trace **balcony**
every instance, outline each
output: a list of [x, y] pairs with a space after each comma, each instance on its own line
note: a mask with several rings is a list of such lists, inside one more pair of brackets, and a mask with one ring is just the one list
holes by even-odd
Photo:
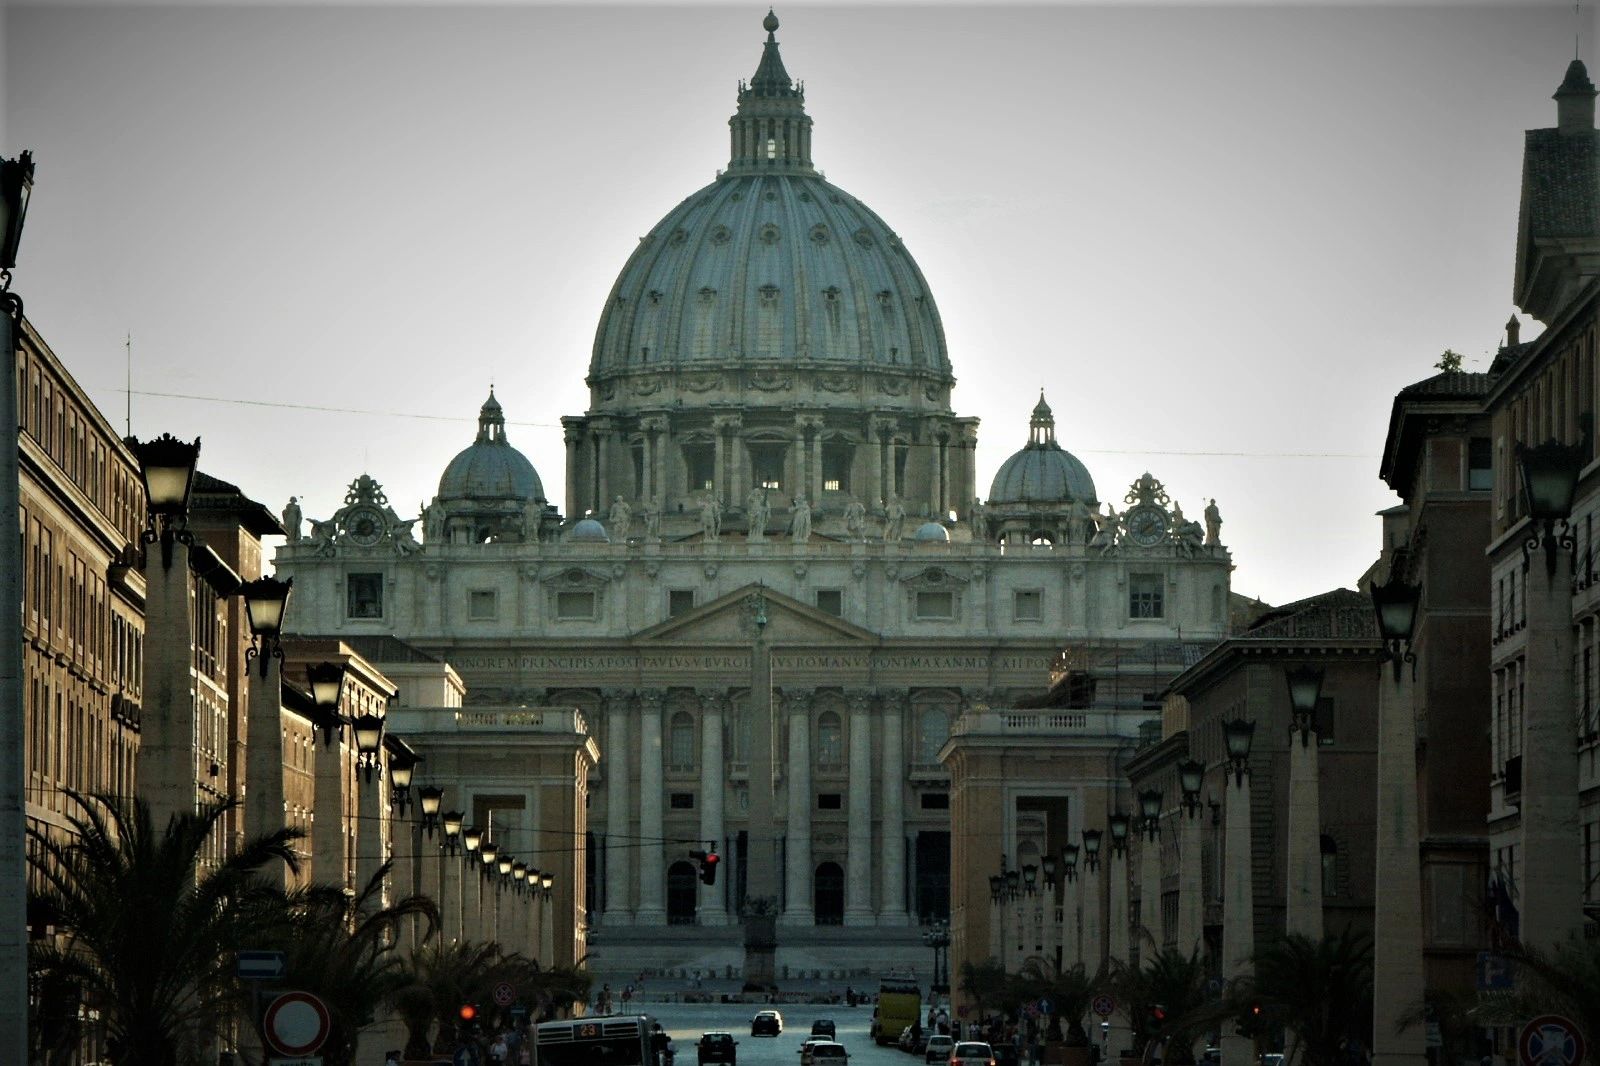
[[992, 736], [1026, 738], [1090, 738], [1112, 736], [1134, 739], [1139, 736], [1141, 723], [1148, 718], [1149, 712], [1142, 707], [1124, 709], [1101, 706], [1082, 709], [999, 710], [988, 709], [963, 713], [951, 728], [951, 737]]

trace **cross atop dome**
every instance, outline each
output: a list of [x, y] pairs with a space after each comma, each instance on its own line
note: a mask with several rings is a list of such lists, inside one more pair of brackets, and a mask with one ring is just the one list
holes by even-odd
[[750, 81], [739, 85], [737, 114], [730, 119], [732, 140], [729, 173], [744, 174], [755, 172], [814, 173], [810, 156], [811, 119], [805, 114], [803, 86], [790, 78], [783, 63], [775, 33], [780, 23], [771, 9], [761, 23], [768, 34], [758, 68]]

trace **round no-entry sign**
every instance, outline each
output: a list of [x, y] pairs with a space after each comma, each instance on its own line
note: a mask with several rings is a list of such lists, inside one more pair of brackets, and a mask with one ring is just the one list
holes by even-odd
[[319, 997], [307, 992], [292, 991], [279, 996], [269, 1004], [263, 1017], [263, 1034], [270, 1047], [280, 1055], [289, 1056], [309, 1055], [319, 1050], [330, 1034], [331, 1020], [327, 1007]]
[[504, 1007], [511, 1005], [515, 999], [515, 990], [512, 985], [506, 982], [501, 982], [493, 989], [493, 998], [497, 1005]]
[[1583, 1061], [1585, 1053], [1584, 1038], [1577, 1026], [1570, 1020], [1562, 1016], [1547, 1015], [1533, 1018], [1521, 1030], [1518, 1042], [1519, 1058], [1522, 1066], [1576, 1066]]
[[1103, 1018], [1108, 1017], [1115, 1012], [1116, 1006], [1114, 998], [1107, 994], [1101, 994], [1094, 997], [1092, 1004], [1093, 1012]]

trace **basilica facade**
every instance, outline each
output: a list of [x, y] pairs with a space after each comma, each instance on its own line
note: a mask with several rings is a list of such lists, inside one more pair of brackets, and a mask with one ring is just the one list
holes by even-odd
[[[334, 517], [291, 529], [276, 570], [296, 580], [295, 627], [320, 636], [392, 636], [449, 663], [465, 683], [467, 707], [578, 707], [600, 749], [590, 782], [585, 905], [595, 957], [623, 949], [633, 964], [737, 960], [735, 930], [746, 884], [751, 749], [753, 703], [771, 709], [773, 811], [781, 834], [779, 960], [807, 969], [807, 946], [838, 936], [863, 959], [883, 961], [914, 939], [915, 925], [948, 916], [951, 855], [949, 781], [938, 755], [962, 713], [1004, 708], [1045, 689], [1064, 655], [1088, 663], [1080, 698], [1127, 721], [1144, 719], [1167, 677], [1118, 663], [1163, 661], [1138, 649], [1218, 639], [1227, 633], [1230, 563], [1214, 502], [1192, 520], [1151, 475], [1103, 497], [1085, 466], [1058, 443], [1056, 419], [1044, 396], [1010, 428], [1019, 446], [983, 490], [974, 463], [977, 421], [952, 409], [954, 377], [936, 302], [904, 242], [875, 212], [816, 172], [803, 92], [784, 69], [770, 13], [759, 68], [738, 90], [727, 169], [670, 210], [638, 244], [602, 305], [588, 373], [589, 408], [565, 424], [564, 496], [551, 500], [534, 462], [509, 441], [500, 399], [488, 396], [474, 441], [445, 465], [436, 496], [415, 520], [396, 516], [377, 481], [363, 473]], [[773, 698], [752, 701], [753, 604], [763, 610]], [[700, 885], [686, 852], [709, 844], [725, 858], [716, 885]], [[692, 942], [670, 927], [695, 926]]]

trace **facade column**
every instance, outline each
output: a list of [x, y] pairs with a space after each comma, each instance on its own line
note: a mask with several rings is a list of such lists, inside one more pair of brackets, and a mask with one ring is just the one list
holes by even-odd
[[732, 499], [727, 482], [726, 450], [727, 434], [721, 418], [713, 418], [713, 429], [714, 460], [713, 469], [713, 493], [720, 499], [727, 501], [730, 506], [742, 506], [742, 500]]
[[[1224, 920], [1221, 974], [1224, 981], [1231, 982], [1248, 977], [1252, 972], [1251, 956], [1254, 950], [1253, 869], [1249, 770], [1236, 770], [1229, 766], [1224, 768]], [[1255, 1059], [1254, 1041], [1233, 1033], [1233, 1027], [1224, 1025], [1220, 1052], [1222, 1066], [1253, 1066]]]
[[349, 766], [346, 745], [348, 729], [342, 726], [331, 747], [323, 746], [317, 737], [314, 742], [314, 807], [310, 843], [312, 858], [311, 874], [317, 881], [350, 887], [346, 830], [344, 814], [345, 790], [349, 775]]
[[1162, 885], [1161, 843], [1159, 827], [1153, 831], [1147, 828], [1141, 840], [1140, 855], [1141, 924], [1152, 940], [1155, 952], [1162, 949], [1164, 942], [1161, 883]]
[[664, 415], [649, 420], [651, 432], [650, 438], [653, 442], [652, 449], [654, 468], [652, 488], [655, 509], [664, 510], [668, 495], [669, 467], [669, 455], [671, 446], [670, 423]]
[[[370, 781], [363, 778], [357, 790], [358, 812], [356, 831], [356, 889], [358, 893], [364, 890], [383, 865], [387, 851], [386, 844], [391, 824], [389, 814], [387, 770], [380, 762]], [[387, 884], [379, 895], [386, 905], [390, 896]], [[382, 748], [378, 754], [381, 761]]]
[[192, 620], [190, 548], [179, 540], [173, 540], [170, 568], [161, 562], [162, 547], [152, 545], [148, 551], [144, 657], [144, 704], [136, 763], [137, 793], [149, 806], [153, 827], [159, 835], [174, 816], [196, 813], [198, 802], [195, 759], [196, 717], [192, 685]]
[[744, 440], [739, 431], [739, 422], [733, 422], [731, 431], [729, 460], [731, 467], [732, 502], [742, 504], [748, 494], [750, 487], [748, 475], [749, 470], [748, 453]]
[[785, 450], [785, 472], [784, 483], [786, 496], [795, 497], [804, 491], [804, 469], [805, 463], [803, 431], [797, 425], [788, 434], [788, 446]]
[[651, 509], [657, 509], [655, 502], [654, 451], [652, 434], [646, 429], [642, 434], [642, 442], [641, 483], [638, 487], [638, 495], [645, 506]]
[[822, 450], [822, 425], [820, 420], [814, 420], [810, 425], [812, 436], [810, 447], [809, 474], [809, 495], [814, 507], [820, 507], [823, 491]]
[[1179, 849], [1178, 853], [1179, 885], [1176, 942], [1177, 950], [1187, 955], [1201, 948], [1204, 910], [1202, 862], [1204, 822], [1197, 799], [1194, 810], [1184, 809], [1179, 817]]
[[1324, 932], [1321, 866], [1318, 738], [1314, 729], [1301, 730], [1291, 727], [1286, 850], [1287, 899], [1286, 904], [1286, 933], [1305, 936], [1319, 942]]
[[443, 868], [441, 851], [436, 841], [424, 833], [419, 833], [416, 854], [417, 890], [420, 894], [435, 901], [440, 913], [440, 924], [439, 935], [442, 943], [448, 944], [450, 937], [447, 901], [444, 894], [442, 879]]
[[580, 475], [583, 434], [581, 423], [577, 420], [563, 418], [566, 467], [566, 480], [565, 484], [566, 502], [565, 512], [569, 516], [582, 514]]
[[[700, 694], [701, 716], [701, 747], [700, 834], [703, 842], [720, 854], [725, 833], [724, 819], [725, 771], [723, 731], [725, 692]], [[725, 880], [732, 865], [719, 863], [728, 867], [715, 885], [700, 884], [697, 914], [699, 925], [722, 926], [729, 923], [724, 901]]]
[[786, 898], [780, 924], [788, 926], [813, 926], [811, 843], [812, 803], [810, 725], [811, 691], [786, 690], [783, 695], [788, 722], [786, 855]]
[[[248, 701], [246, 806], [245, 810], [246, 832], [252, 836], [275, 832], [285, 827], [284, 752], [281, 702], [282, 698], [280, 660], [269, 652], [264, 652], [245, 665], [249, 675]], [[270, 875], [290, 877], [284, 867], [282, 874]]]
[[595, 428], [596, 437], [595, 442], [595, 497], [592, 506], [596, 514], [601, 512], [606, 501], [610, 499], [609, 484], [610, 461], [611, 457], [609, 424], [597, 424]]
[[[1062, 884], [1061, 963], [1062, 970], [1068, 970], [1075, 965], [1083, 962], [1083, 955], [1079, 909], [1081, 905], [1082, 887], [1081, 882], [1082, 874], [1075, 869], [1069, 873], [1064, 871]], [[1086, 965], [1086, 970], [1090, 970], [1092, 975], [1092, 969]]]
[[937, 514], [941, 521], [947, 517], [948, 512], [954, 508], [954, 502], [951, 498], [951, 482], [950, 459], [952, 450], [948, 432], [942, 432], [938, 439], [939, 481], [939, 502]]
[[607, 839], [604, 860], [605, 891], [602, 924], [608, 926], [628, 925], [632, 920], [631, 908], [633, 897], [629, 858], [635, 849], [624, 846], [629, 837], [630, 821], [629, 771], [628, 752], [632, 696], [621, 690], [608, 690], [602, 696], [606, 728], [606, 748], [603, 754], [607, 809], [606, 827]]
[[1080, 954], [1086, 971], [1091, 977], [1098, 973], [1105, 964], [1105, 942], [1102, 930], [1102, 875], [1098, 858], [1089, 856], [1085, 847], [1085, 868], [1080, 873], [1078, 881], [1081, 902], [1081, 915]]
[[870, 695], [866, 692], [855, 691], [846, 694], [849, 706], [848, 822], [844, 924], [848, 926], [870, 926], [874, 924], [872, 905], [872, 778]]
[[903, 926], [908, 924], [904, 887], [905, 853], [904, 794], [906, 770], [903, 746], [904, 736], [904, 718], [908, 697], [897, 693], [884, 698], [882, 759], [880, 768], [882, 801], [881, 884], [878, 922], [882, 926]]
[[640, 808], [639, 886], [636, 925], [664, 925], [666, 920], [663, 839], [663, 782], [661, 718], [663, 694], [660, 690], [647, 690], [640, 695]]
[[1525, 574], [1525, 614], [1527, 625], [1524, 665], [1522, 761], [1523, 765], [1519, 825], [1520, 941], [1549, 953], [1567, 942], [1583, 943], [1583, 887], [1573, 868], [1582, 840], [1579, 825], [1579, 779], [1573, 711], [1573, 634], [1571, 614], [1571, 556], [1558, 549], [1553, 575], [1536, 554]]
[[868, 467], [868, 496], [867, 505], [870, 510], [881, 509], [885, 503], [883, 487], [883, 455], [880, 429], [877, 419], [873, 418], [868, 421], [867, 437]]
[[[1373, 897], [1386, 903], [1374, 909], [1374, 992], [1373, 1066], [1422, 1066], [1426, 1059], [1424, 1026], [1413, 1025], [1400, 1032], [1398, 1020], [1424, 998], [1423, 942], [1420, 915], [1420, 849], [1415, 755], [1416, 733], [1409, 670], [1402, 667], [1398, 676], [1383, 677], [1379, 682], [1375, 872]], [[1524, 901], [1522, 913], [1525, 923], [1530, 912]], [[1529, 649], [1535, 643], [1530, 625]], [[1526, 823], [1528, 807], [1522, 807], [1522, 817]]]
[[[441, 849], [438, 859], [439, 894], [437, 898], [441, 913], [442, 930], [441, 934], [445, 943], [459, 942], [463, 937], [461, 862], [459, 854], [448, 853]], [[459, 842], [456, 846], [459, 852]]]

